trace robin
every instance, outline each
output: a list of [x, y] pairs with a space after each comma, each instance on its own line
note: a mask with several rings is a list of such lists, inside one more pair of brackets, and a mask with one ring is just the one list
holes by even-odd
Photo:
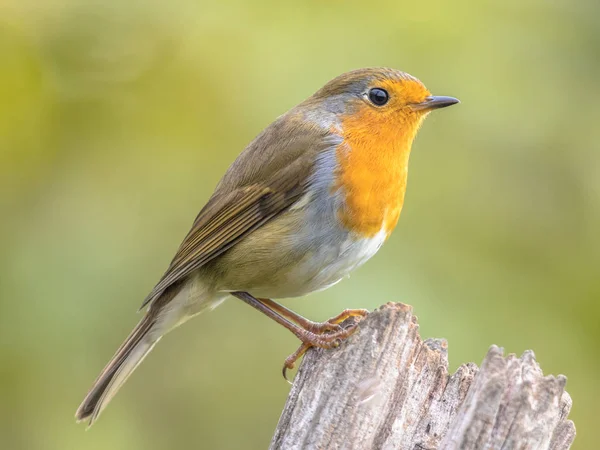
[[[119, 389], [163, 335], [204, 310], [215, 308], [231, 295], [240, 299], [290, 330], [301, 342], [300, 348], [285, 361], [284, 372], [310, 347], [333, 348], [355, 331], [360, 319], [369, 313], [365, 310], [347, 310], [322, 324], [308, 320], [272, 300], [301, 296], [333, 286], [374, 255], [389, 236], [398, 221], [405, 196], [408, 162], [413, 140], [422, 122], [430, 111], [459, 103], [456, 98], [432, 95], [420, 81], [407, 73], [387, 68], [366, 68], [345, 73], [332, 80], [310, 97], [274, 121], [254, 139], [231, 165], [198, 215], [163, 276], [141, 305], [147, 312], [98, 377], [76, 413], [76, 418], [93, 423]], [[348, 326], [342, 326], [348, 318], [357, 318]]]

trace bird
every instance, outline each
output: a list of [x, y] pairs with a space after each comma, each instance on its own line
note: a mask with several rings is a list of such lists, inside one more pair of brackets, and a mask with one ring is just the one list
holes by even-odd
[[354, 332], [369, 311], [362, 309], [346, 310], [325, 322], [312, 322], [273, 300], [304, 296], [333, 286], [371, 258], [388, 238], [398, 222], [405, 198], [409, 158], [413, 141], [425, 117], [432, 111], [459, 103], [454, 97], [432, 95], [422, 82], [405, 72], [391, 68], [375, 67], [353, 70], [332, 79], [310, 97], [279, 117], [254, 138], [230, 166], [197, 216], [166, 271], [142, 304], [143, 317], [97, 378], [76, 412], [77, 421], [88, 420], [88, 427], [94, 423], [117, 392], [162, 336], [202, 312], [213, 309], [228, 298], [238, 298], [290, 330], [300, 340], [301, 346], [284, 361], [284, 374], [311, 347], [334, 348]]

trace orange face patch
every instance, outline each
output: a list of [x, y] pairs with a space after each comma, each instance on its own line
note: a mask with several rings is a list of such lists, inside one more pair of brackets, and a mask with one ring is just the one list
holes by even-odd
[[422, 102], [430, 94], [418, 80], [375, 80], [372, 87], [384, 88], [389, 94], [390, 99], [386, 105], [378, 107], [369, 103], [368, 99], [358, 100], [352, 112], [342, 119], [342, 135], [345, 141], [337, 148], [337, 156], [339, 167], [335, 189], [342, 189], [345, 194], [345, 208], [338, 213], [343, 226], [362, 237], [372, 237], [381, 231], [389, 235], [398, 221], [403, 204], [406, 187], [408, 163], [412, 142], [425, 115], [411, 111], [407, 104]]

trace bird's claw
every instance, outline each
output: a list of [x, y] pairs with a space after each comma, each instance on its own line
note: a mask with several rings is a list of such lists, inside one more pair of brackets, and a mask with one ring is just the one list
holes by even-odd
[[[287, 370], [293, 369], [297, 360], [301, 358], [311, 347], [316, 347], [328, 349], [340, 347], [342, 341], [348, 337], [356, 331], [358, 326], [358, 322], [368, 315], [369, 311], [362, 309], [357, 310], [345, 310], [340, 314], [322, 323], [315, 323], [313, 327], [301, 338], [302, 343], [297, 350], [285, 359], [282, 373], [285, 380], [292, 384], [287, 377]], [[345, 326], [346, 321], [352, 322]]]

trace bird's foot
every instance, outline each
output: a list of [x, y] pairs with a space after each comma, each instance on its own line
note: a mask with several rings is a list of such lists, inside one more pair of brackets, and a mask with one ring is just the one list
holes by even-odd
[[[358, 323], [370, 313], [364, 309], [346, 309], [341, 313], [325, 322], [320, 323], [316, 322], [311, 322], [306, 328], [306, 332], [299, 337], [302, 343], [296, 351], [285, 359], [282, 374], [288, 383], [287, 370], [295, 367], [296, 361], [302, 357], [310, 347], [315, 347], [328, 349], [338, 347], [342, 341], [354, 333], [357, 329]], [[352, 322], [345, 326], [343, 325], [347, 321]]]

